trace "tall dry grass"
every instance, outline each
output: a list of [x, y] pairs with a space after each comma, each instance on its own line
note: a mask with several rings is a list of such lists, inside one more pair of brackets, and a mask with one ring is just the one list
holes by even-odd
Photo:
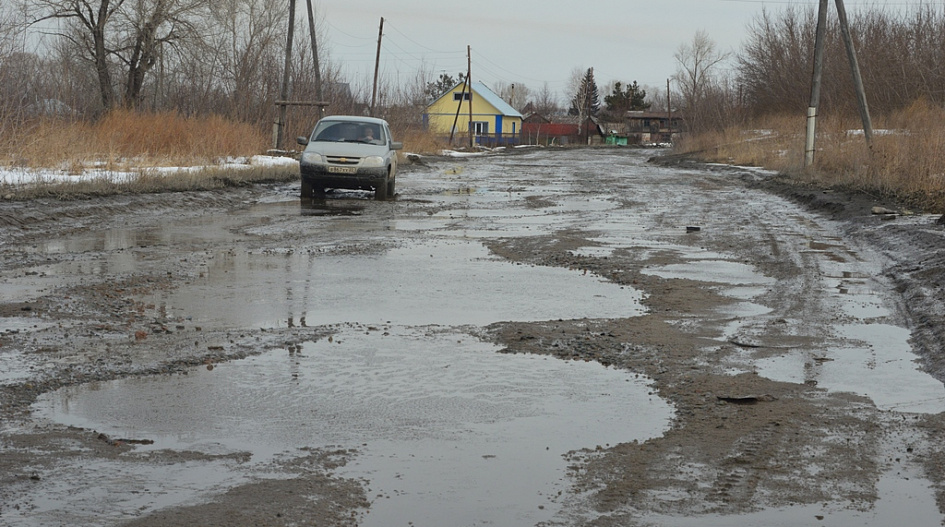
[[[246, 157], [265, 152], [269, 138], [255, 127], [219, 117], [184, 117], [175, 112], [151, 113], [117, 110], [95, 122], [55, 119], [43, 119], [0, 127], [0, 164], [17, 168], [62, 170], [75, 176], [92, 167], [104, 173], [99, 179], [77, 178], [73, 181], [41, 178], [31, 185], [0, 185], [0, 196], [6, 199], [31, 199], [37, 197], [51, 197], [65, 199], [126, 193], [148, 193], [211, 189], [274, 181], [290, 181], [298, 178], [298, 170], [284, 167], [247, 167], [234, 170], [217, 167], [219, 161], [229, 158]], [[131, 172], [138, 175], [133, 178], [110, 178], [107, 172]], [[162, 172], [158, 167], [208, 167], [203, 169]]]
[[447, 142], [437, 135], [432, 133], [428, 130], [424, 130], [416, 127], [408, 127], [410, 128], [392, 129], [392, 134], [397, 141], [403, 142], [404, 146], [403, 153], [409, 152], [424, 155], [437, 155], [448, 147]]
[[802, 116], [783, 116], [759, 118], [746, 128], [732, 128], [685, 138], [677, 144], [677, 151], [696, 155], [705, 161], [762, 167], [783, 173], [800, 182], [830, 188], [843, 188], [895, 199], [908, 206], [932, 213], [945, 213], [945, 109], [921, 100], [907, 108], [875, 122], [872, 149], [868, 147], [861, 132], [859, 120], [854, 118], [825, 117], [818, 121], [815, 160], [813, 167], [804, 168], [806, 119]]
[[220, 158], [251, 155], [266, 151], [268, 137], [256, 127], [215, 116], [203, 117], [184, 117], [175, 112], [145, 113], [117, 109], [95, 122], [54, 119], [41, 119], [5, 128], [0, 141], [0, 163], [32, 168], [64, 168], [77, 170], [87, 166], [104, 166], [111, 168], [162, 166], [188, 166], [212, 164]]

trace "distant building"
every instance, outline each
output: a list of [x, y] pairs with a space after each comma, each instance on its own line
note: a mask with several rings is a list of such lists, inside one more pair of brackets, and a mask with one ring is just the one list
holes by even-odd
[[[483, 146], [511, 145], [518, 144], [521, 136], [523, 116], [510, 105], [481, 82], [474, 82], [463, 91], [463, 83], [460, 83], [442, 95], [427, 107], [423, 115], [424, 126], [433, 133], [446, 137], [453, 135], [454, 142], [467, 140], [470, 130], [472, 130], [475, 144]], [[470, 117], [470, 101], [473, 109]]]
[[666, 112], [644, 111], [628, 111], [625, 115], [625, 121], [626, 125], [625, 132], [631, 144], [664, 144], [673, 142], [673, 135], [679, 133], [683, 122], [681, 118]]
[[527, 144], [554, 145], [570, 145], [601, 144], [604, 134], [603, 129], [594, 117], [586, 117], [583, 122], [578, 117], [568, 116], [557, 117], [552, 120], [538, 114], [531, 114], [524, 119], [522, 135], [522, 141]]

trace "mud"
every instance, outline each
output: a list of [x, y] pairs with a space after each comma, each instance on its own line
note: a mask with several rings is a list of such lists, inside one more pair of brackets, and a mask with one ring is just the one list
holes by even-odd
[[[294, 451], [259, 461], [250, 451], [153, 447], [151, 437], [117, 436], [37, 417], [39, 401], [63, 389], [97, 389], [116, 379], [170, 379], [275, 350], [297, 351], [343, 334], [342, 318], [359, 317], [363, 332], [388, 332], [386, 324], [447, 326], [512, 354], [526, 353], [601, 364], [648, 379], [653, 395], [673, 406], [674, 418], [662, 436], [610, 444], [595, 442], [565, 453], [569, 476], [523, 525], [887, 525], [897, 520], [927, 525], [942, 524], [945, 411], [944, 229], [933, 218], [867, 197], [808, 188], [757, 170], [646, 161], [654, 152], [620, 149], [529, 152], [465, 160], [430, 159], [398, 176], [398, 199], [379, 204], [358, 193], [340, 193], [312, 206], [299, 207], [296, 186], [264, 186], [210, 192], [0, 204], [0, 405], [0, 521], [10, 525], [335, 525], [384, 524], [369, 515], [379, 504], [377, 481], [352, 478], [346, 470], [370, 445], [297, 445]], [[517, 288], [525, 277], [498, 283], [509, 291], [508, 306], [466, 313], [446, 302], [426, 312], [420, 304], [386, 318], [370, 309], [425, 280], [407, 275], [396, 293], [383, 293], [383, 283], [363, 290], [357, 265], [406, 257], [424, 249], [436, 263], [465, 250], [471, 260], [597, 277], [600, 298], [638, 290], [621, 315], [578, 306], [582, 288], [561, 291], [560, 298], [529, 296], [539, 285]], [[315, 263], [354, 300], [380, 295], [339, 319], [293, 278]], [[428, 273], [445, 300], [477, 294]], [[449, 262], [460, 282], [481, 267]], [[900, 214], [872, 215], [874, 205]], [[180, 482], [174, 487], [155, 487], [161, 479]], [[552, 273], [544, 281], [566, 281]]]

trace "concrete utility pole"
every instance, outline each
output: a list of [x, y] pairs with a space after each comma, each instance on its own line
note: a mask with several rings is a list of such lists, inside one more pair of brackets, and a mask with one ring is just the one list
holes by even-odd
[[[816, 121], [819, 104], [823, 72], [824, 52], [824, 44], [826, 32], [828, 0], [820, 0], [815, 46], [810, 102], [807, 115], [807, 123], [805, 157], [805, 167], [811, 167], [814, 160], [816, 128]], [[838, 13], [838, 20], [845, 45], [855, 87], [859, 111], [863, 126], [864, 134], [868, 147], [872, 149], [872, 125], [869, 110], [862, 78], [843, 0], [835, 0]]]
[[824, 43], [826, 31], [828, 0], [820, 0], [815, 42], [813, 75], [812, 80], [810, 102], [807, 114], [807, 123], [805, 157], [805, 168], [813, 164], [815, 148], [816, 122], [821, 90], [823, 69], [824, 49]]
[[373, 86], [372, 100], [370, 114], [373, 118], [375, 115], [377, 90], [378, 84], [379, 64], [383, 31], [384, 19], [382, 16], [380, 22], [376, 56]]

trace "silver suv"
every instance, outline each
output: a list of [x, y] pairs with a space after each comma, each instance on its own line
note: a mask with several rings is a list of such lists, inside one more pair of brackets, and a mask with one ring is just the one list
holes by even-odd
[[388, 123], [382, 119], [351, 116], [328, 116], [318, 121], [310, 137], [297, 137], [298, 144], [305, 146], [300, 163], [302, 199], [323, 198], [326, 188], [374, 190], [376, 200], [382, 200], [394, 197], [397, 162], [396, 151], [402, 149], [402, 142], [393, 142]]

